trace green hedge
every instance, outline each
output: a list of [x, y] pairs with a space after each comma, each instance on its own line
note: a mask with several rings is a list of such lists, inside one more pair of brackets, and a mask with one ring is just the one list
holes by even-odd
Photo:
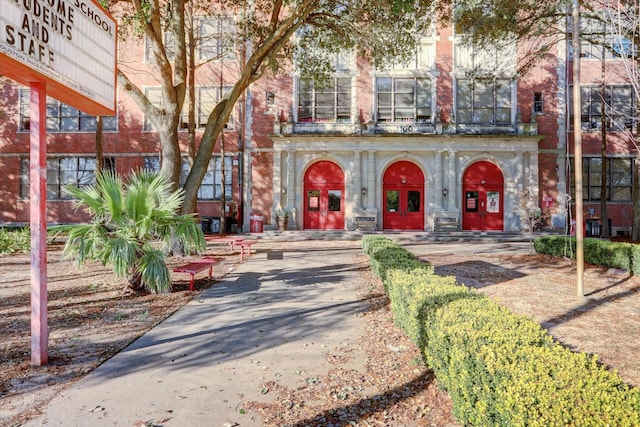
[[[516, 315], [475, 291], [457, 284], [454, 278], [434, 275], [432, 267], [419, 261], [408, 252], [401, 257], [402, 248], [386, 237], [370, 235], [363, 238], [363, 247], [377, 266], [390, 298], [394, 319], [420, 348], [427, 363], [434, 372], [440, 387], [448, 391], [453, 403], [454, 414], [461, 424], [479, 426], [640, 426], [640, 389], [628, 387], [617, 374], [606, 369], [594, 357], [572, 352], [559, 344], [536, 322], [526, 317]], [[554, 241], [548, 246], [561, 245]]]
[[[593, 238], [584, 238], [584, 258], [585, 262], [610, 268], [618, 268], [630, 271], [634, 274], [640, 274], [640, 245], [621, 242], [615, 242]], [[545, 236], [534, 239], [534, 248], [537, 253], [565, 257], [575, 258], [576, 246], [576, 241], [575, 237], [562, 236]]]

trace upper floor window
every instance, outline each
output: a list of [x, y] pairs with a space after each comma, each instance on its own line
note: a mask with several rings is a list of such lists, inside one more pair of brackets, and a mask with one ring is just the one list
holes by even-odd
[[[607, 158], [608, 165], [607, 174], [607, 201], [620, 202], [630, 202], [632, 199], [633, 175], [633, 160], [629, 158]], [[582, 166], [583, 174], [582, 178], [583, 190], [583, 201], [600, 201], [602, 196], [602, 157], [584, 157], [582, 160]], [[575, 183], [571, 182], [571, 193], [575, 201]], [[572, 157], [570, 160], [571, 170], [573, 170], [575, 161]]]
[[233, 60], [235, 57], [236, 25], [233, 17], [225, 16], [210, 16], [199, 18], [197, 48], [200, 60]]
[[[209, 116], [217, 104], [221, 96], [219, 87], [198, 87], [195, 92], [196, 96], [195, 103], [195, 128], [205, 128]], [[149, 87], [145, 89], [145, 94], [152, 104], [160, 108], [163, 105], [160, 87]], [[189, 122], [188, 109], [189, 101], [186, 97], [181, 111], [179, 129], [187, 129]], [[154, 130], [153, 126], [149, 119], [145, 116], [143, 127], [143, 131], [150, 131]], [[232, 130], [234, 127], [234, 118], [232, 114], [225, 126], [225, 130]], [[222, 91], [230, 89], [228, 87], [224, 87]]]
[[376, 80], [376, 96], [377, 122], [418, 122], [427, 123], [431, 121], [432, 109], [432, 87], [430, 78], [406, 77], [401, 78], [397, 77], [378, 77]]
[[456, 122], [462, 124], [506, 125], [512, 123], [511, 116], [511, 81], [508, 79], [456, 79]]
[[[214, 155], [211, 159], [208, 169], [199, 188], [197, 195], [197, 200], [222, 200], [222, 157], [218, 155]], [[224, 156], [224, 170], [225, 200], [232, 200], [233, 195], [232, 190], [233, 175], [232, 156]], [[186, 158], [183, 158], [182, 165], [182, 169], [180, 181], [183, 186], [185, 182], [190, 170], [189, 164]]]
[[[59, 200], [72, 199], [64, 190], [65, 185], [81, 188], [94, 184], [97, 162], [95, 157], [55, 157], [47, 159], [47, 199], [52, 200]], [[21, 197], [25, 198], [29, 198], [30, 174], [29, 176], [30, 163], [29, 158], [21, 158], [21, 173], [20, 177], [21, 185]], [[115, 170], [115, 159], [111, 157], [104, 157], [103, 170]]]
[[[96, 116], [89, 115], [79, 110], [54, 99], [47, 98], [46, 103], [46, 129], [50, 132], [95, 132], [97, 128], [97, 120]], [[20, 131], [28, 131], [30, 128], [30, 91], [27, 89], [20, 89]], [[117, 120], [116, 116], [103, 116], [103, 131], [117, 131]]]
[[[165, 29], [163, 33], [163, 41], [165, 48], [165, 52], [168, 60], [172, 62], [175, 58], [175, 37], [174, 33], [170, 31]], [[151, 62], [153, 59], [153, 53], [150, 40], [145, 37], [145, 47], [144, 58], [145, 62]]]
[[[601, 85], [592, 85], [590, 86], [581, 86], [580, 92], [581, 100], [581, 129], [585, 131], [601, 129], [603, 120], [608, 131], [621, 131], [626, 129], [633, 130], [634, 124], [638, 122], [635, 117], [636, 107], [636, 99], [631, 85], [606, 85], [603, 93]], [[569, 110], [571, 127], [573, 128], [573, 118], [574, 114], [573, 107], [573, 88], [571, 87], [569, 91]]]
[[493, 76], [515, 76], [517, 69], [517, 52], [515, 40], [508, 40], [494, 45], [480, 46], [475, 45], [471, 42], [460, 41], [454, 44], [454, 62], [456, 70], [476, 75]]
[[351, 122], [352, 90], [351, 77], [334, 77], [325, 85], [318, 85], [309, 79], [300, 79], [298, 93], [298, 122], [338, 122], [347, 123]]
[[435, 44], [431, 38], [423, 38], [417, 43], [415, 55], [412, 55], [405, 63], [397, 62], [381, 68], [378, 71], [384, 72], [401, 71], [432, 70], [435, 66]]
[[[209, 116], [221, 98], [219, 87], [200, 87], [195, 89], [195, 128], [203, 128], [206, 126]], [[180, 123], [180, 128], [184, 129], [188, 128], [188, 105], [189, 100], [186, 98], [181, 112]], [[234, 119], [232, 114], [225, 126], [225, 130], [230, 130], [234, 128]], [[222, 91], [224, 92], [231, 89], [230, 87], [223, 87]]]

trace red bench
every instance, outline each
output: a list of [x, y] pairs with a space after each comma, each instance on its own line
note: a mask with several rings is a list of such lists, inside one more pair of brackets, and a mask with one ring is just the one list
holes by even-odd
[[244, 237], [227, 237], [209, 236], [205, 236], [205, 239], [207, 243], [229, 243], [230, 245], [230, 249], [234, 251], [234, 244], [238, 244], [239, 242], [243, 241]]
[[196, 274], [209, 268], [209, 277], [211, 280], [212, 276], [213, 265], [220, 263], [222, 260], [221, 258], [207, 257], [203, 257], [203, 258], [193, 261], [181, 266], [174, 268], [172, 271], [182, 273], [187, 273], [191, 275], [190, 280], [189, 290], [192, 291], [194, 290], [195, 275]]
[[245, 247], [247, 250], [247, 255], [251, 255], [251, 245], [252, 245], [258, 241], [256, 240], [241, 240], [241, 241], [234, 243], [241, 247], [241, 254], [240, 252], [241, 257], [241, 261], [244, 261], [244, 257]]

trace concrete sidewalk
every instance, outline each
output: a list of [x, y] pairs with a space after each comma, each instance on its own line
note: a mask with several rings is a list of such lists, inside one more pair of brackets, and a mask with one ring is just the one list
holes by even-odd
[[31, 426], [133, 426], [137, 425], [188, 426], [260, 426], [260, 420], [242, 412], [246, 401], [268, 402], [271, 396], [262, 393], [261, 384], [266, 380], [275, 380], [287, 386], [296, 386], [302, 372], [322, 370], [327, 363], [323, 354], [338, 345], [352, 346], [355, 352], [364, 320], [357, 315], [368, 308], [367, 302], [359, 299], [358, 286], [363, 278], [352, 261], [355, 254], [362, 250], [359, 241], [342, 241], [295, 242], [290, 250], [267, 252], [261, 249], [222, 280], [214, 284], [197, 298], [51, 401], [44, 414], [27, 424]]

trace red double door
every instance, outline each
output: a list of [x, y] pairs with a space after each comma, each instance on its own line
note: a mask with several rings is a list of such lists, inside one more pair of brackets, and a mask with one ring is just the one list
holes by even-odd
[[492, 231], [504, 231], [504, 183], [503, 176], [499, 168], [491, 162], [482, 161], [473, 164], [466, 171], [463, 178], [463, 219], [462, 224], [463, 230]]
[[313, 164], [306, 172], [304, 182], [305, 205], [304, 220], [304, 229], [321, 230], [343, 230], [345, 226], [344, 193], [344, 174], [341, 168], [335, 163], [328, 161], [320, 161]]
[[383, 219], [383, 229], [404, 231], [413, 230], [424, 230], [424, 175], [418, 166], [408, 161], [401, 161], [393, 164], [386, 171], [383, 178], [383, 204], [384, 208]]

